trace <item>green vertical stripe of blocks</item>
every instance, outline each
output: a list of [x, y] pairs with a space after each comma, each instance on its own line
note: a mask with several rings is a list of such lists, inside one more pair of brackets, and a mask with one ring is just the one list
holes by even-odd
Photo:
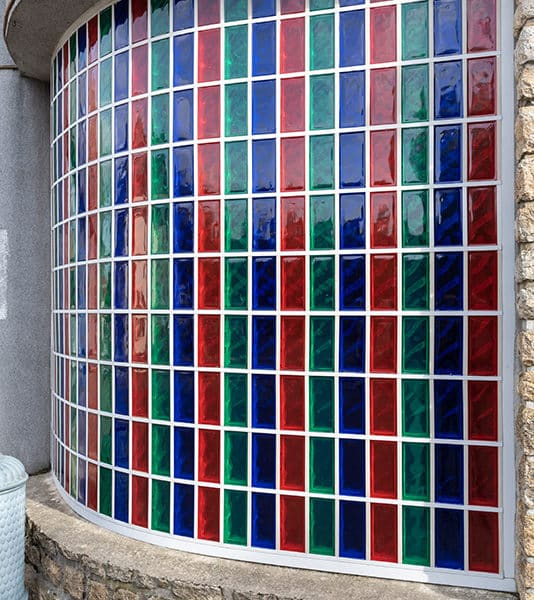
[[111, 248], [112, 226], [112, 215], [111, 211], [105, 211], [100, 213], [100, 258], [109, 258], [111, 255]]
[[407, 500], [422, 501], [430, 501], [430, 445], [428, 444], [407, 442], [402, 444], [403, 470], [403, 498]]
[[69, 192], [69, 210], [71, 215], [77, 214], [77, 205], [76, 178], [76, 174], [72, 174], [69, 179], [70, 179]]
[[244, 432], [227, 431], [224, 435], [224, 479], [226, 484], [247, 486], [248, 472], [248, 434]]
[[334, 249], [334, 230], [335, 224], [334, 201], [334, 197], [330, 195], [324, 196], [312, 196], [310, 202], [311, 202], [310, 219], [310, 248], [313, 250], [325, 250]]
[[309, 439], [310, 449], [310, 491], [315, 493], [334, 494], [334, 442], [333, 438], [313, 437]]
[[402, 330], [402, 369], [404, 373], [424, 374], [428, 374], [429, 370], [429, 321], [428, 317], [417, 317], [403, 317]]
[[428, 3], [425, 1], [416, 3], [404, 4], [402, 7], [402, 60], [408, 60], [428, 57], [429, 41], [428, 16]]
[[225, 201], [225, 249], [227, 252], [236, 251], [246, 251], [248, 248], [248, 219], [247, 200], [243, 199], [237, 200], [229, 200]]
[[429, 255], [425, 253], [417, 254], [404, 254], [402, 258], [403, 268], [403, 310], [429, 310]]
[[324, 75], [317, 75], [310, 77], [310, 93], [311, 97], [310, 110], [310, 126], [311, 130], [330, 129], [334, 128], [335, 96], [335, 82], [333, 73]]
[[429, 178], [428, 173], [428, 127], [418, 127], [416, 128], [408, 128], [402, 130], [402, 179], [404, 185], [411, 185], [424, 184], [428, 183]]
[[169, 151], [165, 149], [152, 151], [151, 156], [151, 195], [152, 199], [162, 199], [169, 198]]
[[151, 379], [152, 389], [151, 397], [152, 409], [152, 419], [170, 421], [170, 375], [169, 371], [163, 370], [153, 370]]
[[169, 113], [169, 94], [160, 94], [152, 97], [151, 106], [151, 136], [152, 144], [155, 145], [168, 143], [169, 139], [169, 128], [170, 124]]
[[169, 254], [169, 204], [161, 204], [159, 205], [152, 206], [151, 211], [152, 222], [151, 229], [151, 250], [153, 254]]
[[151, 68], [151, 90], [154, 91], [169, 88], [169, 42], [168, 37], [154, 42], [152, 42], [151, 49], [152, 53]]
[[105, 263], [100, 263], [99, 267], [100, 275], [100, 308], [105, 309], [111, 309], [111, 265], [110, 261]]
[[247, 369], [248, 347], [248, 320], [246, 316], [225, 316], [224, 363], [224, 367]]
[[100, 411], [111, 413], [112, 411], [112, 367], [107, 365], [99, 365], [100, 393], [100, 398], [99, 405]]
[[246, 427], [248, 423], [248, 376], [244, 373], [225, 373], [224, 378], [224, 421], [226, 426], [233, 426]]
[[318, 15], [310, 17], [310, 70], [316, 70], [334, 68], [334, 14], [327, 14], [325, 15]]
[[335, 508], [333, 500], [321, 498], [310, 498], [310, 552], [314, 554], [333, 556], [335, 552]]
[[247, 492], [236, 490], [225, 490], [224, 495], [224, 532], [223, 537], [225, 543], [243, 545], [247, 545], [247, 521], [248, 503]]
[[110, 104], [112, 100], [112, 59], [108, 58], [100, 63], [99, 72], [99, 103], [100, 107]]
[[248, 303], [248, 259], [244, 257], [234, 258], [225, 258], [225, 305], [226, 309], [246, 310]]
[[70, 418], [70, 434], [71, 448], [73, 452], [76, 452], [78, 448], [77, 447], [78, 436], [77, 435], [77, 411], [75, 407], [71, 407]]
[[429, 74], [428, 65], [410, 65], [402, 68], [402, 119], [404, 123], [427, 121], [428, 117], [429, 81]]
[[105, 161], [100, 163], [100, 167], [99, 168], [100, 172], [99, 195], [99, 204], [101, 208], [111, 206], [112, 196], [112, 165], [111, 161]]
[[238, 25], [225, 28], [225, 63], [224, 67], [225, 73], [225, 79], [231, 79], [247, 77], [248, 71], [248, 25]]
[[403, 247], [425, 247], [429, 245], [428, 219], [428, 190], [404, 191], [402, 195], [402, 241]]
[[248, 135], [248, 83], [236, 83], [225, 86], [225, 135], [228, 137]]
[[333, 317], [310, 317], [310, 370], [315, 371], [334, 371], [334, 335], [335, 323]]
[[403, 436], [410, 437], [429, 437], [430, 433], [429, 420], [429, 380], [406, 379], [402, 379], [402, 430]]
[[170, 476], [170, 427], [163, 425], [152, 425], [151, 465], [151, 472], [154, 474], [164, 476]]
[[152, 309], [169, 309], [169, 259], [158, 259], [151, 261], [151, 305]]
[[70, 165], [71, 169], [76, 168], [77, 146], [76, 139], [76, 128], [71, 128], [69, 132], [70, 145], [70, 149], [69, 153], [70, 157]]
[[166, 532], [170, 532], [170, 482], [152, 479], [151, 485], [152, 487], [152, 500], [151, 523], [151, 529], [159, 531]]
[[111, 360], [111, 342], [112, 338], [111, 319], [111, 314], [100, 314], [100, 360]]
[[407, 564], [420, 565], [426, 566], [430, 565], [430, 509], [427, 507], [409, 506], [403, 506], [402, 514], [403, 530], [403, 563]]
[[311, 292], [310, 301], [312, 310], [334, 310], [335, 306], [335, 298], [334, 294], [335, 264], [334, 257], [330, 256], [312, 256], [310, 258]]
[[[70, 296], [70, 308], [75, 310], [76, 306], [76, 268], [70, 268], [69, 271]], [[76, 327], [73, 332], [72, 328], [70, 332], [71, 334], [71, 340], [73, 339], [72, 336], [75, 336]], [[71, 322], [74, 317], [74, 325], [76, 319], [75, 315], [71, 315]], [[71, 345], [71, 351], [73, 348], [71, 343]]]
[[99, 116], [100, 130], [100, 156], [106, 156], [111, 154], [112, 148], [111, 144], [112, 124], [112, 118], [111, 111], [110, 109], [100, 112]]
[[112, 472], [109, 468], [101, 467], [99, 469], [99, 512], [104, 515], [111, 516], [112, 510]]
[[101, 416], [100, 419], [100, 453], [99, 451], [100, 462], [111, 464], [112, 460], [112, 417]]
[[334, 431], [334, 379], [331, 377], [310, 377], [309, 382], [309, 391], [310, 407], [309, 411], [310, 427], [310, 431], [330, 433]]
[[152, 364], [169, 365], [169, 315], [151, 315], [151, 346]]
[[248, 145], [246, 141], [225, 142], [225, 191], [227, 194], [238, 193], [246, 193], [248, 188]]

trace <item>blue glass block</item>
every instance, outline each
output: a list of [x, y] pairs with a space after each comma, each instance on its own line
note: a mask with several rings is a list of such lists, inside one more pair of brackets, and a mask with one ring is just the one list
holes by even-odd
[[252, 83], [252, 134], [267, 134], [276, 132], [276, 82], [273, 80], [257, 81]]
[[361, 378], [345, 378], [343, 377], [339, 379], [339, 425], [341, 433], [354, 433], [361, 434], [365, 433], [365, 380]]
[[451, 252], [449, 253], [435, 253], [435, 306], [436, 310], [463, 310], [463, 254], [459, 252]]
[[252, 426], [256, 428], [261, 428], [274, 429], [276, 426], [276, 380], [274, 375], [252, 374]]
[[[128, 314], [114, 314], [114, 360], [117, 362], [128, 362]], [[117, 268], [115, 272], [117, 275]]]
[[365, 559], [366, 551], [366, 510], [364, 502], [357, 502], [341, 500], [339, 506], [340, 511], [339, 518], [339, 550], [340, 556], [358, 559]]
[[435, 191], [435, 246], [457, 246], [462, 245], [462, 208], [461, 189], [455, 188], [453, 189], [440, 189]]
[[87, 76], [86, 71], [79, 76], [78, 81], [78, 117], [81, 118], [87, 115]]
[[173, 63], [174, 67], [173, 76], [173, 80], [174, 86], [180, 86], [193, 84], [194, 77], [193, 73], [194, 61], [194, 33], [189, 33], [174, 37], [173, 50]]
[[128, 309], [128, 261], [122, 261], [114, 263], [114, 307], [117, 309]]
[[189, 202], [173, 204], [173, 251], [176, 253], [188, 253], [193, 252], [193, 239], [194, 221], [193, 204]]
[[174, 197], [181, 197], [192, 196], [194, 192], [193, 151], [193, 146], [182, 146], [173, 148], [174, 163], [173, 167], [174, 175]]
[[114, 5], [114, 15], [115, 33], [114, 38], [116, 50], [127, 46], [129, 42], [129, 4], [128, 0], [121, 0]]
[[77, 307], [82, 310], [86, 308], [86, 284], [85, 269], [85, 265], [83, 265], [78, 267], [77, 272]]
[[255, 487], [274, 489], [276, 484], [276, 436], [267, 434], [252, 434], [252, 485]]
[[[79, 363], [78, 374], [78, 404], [83, 407], [87, 407], [87, 367], [86, 363]], [[85, 316], [79, 314], [79, 321], [82, 320], [85, 326]], [[81, 431], [85, 432], [85, 426], [83, 427], [83, 431], [79, 425], [79, 432]], [[79, 448], [85, 448], [85, 444], [79, 444]], [[85, 425], [85, 421], [83, 418], [81, 421]]]
[[340, 256], [340, 277], [341, 281], [340, 294], [340, 308], [343, 310], [365, 310], [365, 255]]
[[435, 496], [436, 502], [459, 504], [463, 504], [463, 446], [446, 444], [436, 444], [435, 449]]
[[276, 191], [276, 139], [264, 139], [262, 140], [253, 140], [252, 145], [252, 166], [253, 192], [258, 193]]
[[339, 24], [340, 48], [339, 53], [339, 66], [344, 67], [362, 65], [365, 63], [365, 10], [357, 10], [355, 11], [343, 12], [339, 14], [340, 19]]
[[268, 75], [276, 73], [276, 21], [267, 21], [269, 22], [254, 23], [252, 31], [252, 66], [253, 76], [259, 76]]
[[78, 220], [78, 235], [77, 233], [78, 243], [78, 261], [84, 261], [86, 257], [86, 218], [81, 216]]
[[84, 316], [79, 315], [77, 324], [78, 332], [78, 357], [82, 358], [86, 358], [86, 322]]
[[129, 371], [128, 367], [115, 367], [114, 370], [115, 396], [115, 412], [121, 415], [129, 416]]
[[357, 127], [365, 125], [365, 108], [366, 102], [365, 95], [366, 91], [365, 84], [365, 71], [358, 71], [356, 72], [350, 72], [340, 73], [340, 104], [339, 125], [341, 128], [348, 127]]
[[339, 135], [340, 173], [340, 188], [361, 187], [365, 186], [365, 132], [359, 132], [357, 133], [347, 133]]
[[434, 76], [435, 118], [454, 118], [463, 116], [462, 87], [462, 61], [454, 61], [452, 62], [436, 62], [434, 65]]
[[174, 420], [178, 422], [193, 423], [194, 419], [195, 396], [194, 393], [195, 388], [194, 383], [194, 373], [191, 371], [174, 371]]
[[127, 469], [129, 468], [129, 425], [128, 421], [120, 419], [115, 419], [115, 466]]
[[175, 92], [173, 98], [174, 102], [173, 121], [173, 139], [175, 142], [193, 139], [193, 114], [194, 110], [193, 95], [193, 90], [189, 89]]
[[177, 478], [194, 480], [195, 468], [195, 432], [194, 428], [176, 427], [174, 429], [174, 476]]
[[253, 310], [276, 310], [276, 257], [259, 257], [253, 259]]
[[87, 154], [86, 150], [87, 146], [86, 139], [87, 138], [86, 133], [86, 122], [85, 120], [78, 123], [78, 138], [77, 142], [78, 148], [78, 165], [80, 166], [85, 164], [87, 159]]
[[434, 0], [434, 52], [435, 56], [458, 54], [462, 52], [462, 32], [461, 27], [462, 23], [461, 4], [461, 0]]
[[182, 30], [194, 27], [194, 0], [174, 0], [173, 15], [173, 27], [174, 31]]
[[115, 67], [114, 90], [114, 95], [115, 101], [125, 100], [129, 94], [129, 52], [124, 52], [115, 56]]
[[276, 250], [276, 202], [275, 198], [253, 199], [253, 250], [265, 251]]
[[252, 0], [252, 12], [253, 18], [260, 18], [264, 17], [273, 16], [276, 14], [276, 0]]
[[252, 546], [262, 548], [275, 549], [276, 545], [276, 496], [273, 494], [259, 493], [252, 493], [252, 511], [251, 515], [252, 541]]
[[115, 204], [122, 204], [128, 202], [128, 156], [115, 159]]
[[269, 316], [253, 316], [253, 335], [252, 358], [252, 367], [255, 369], [276, 369], [276, 318]]
[[128, 523], [129, 503], [129, 475], [118, 471], [114, 471], [115, 480], [114, 481], [114, 519]]
[[451, 125], [447, 126], [439, 126], [435, 127], [435, 183], [460, 182], [462, 178], [462, 142], [461, 125]]
[[194, 533], [194, 486], [180, 483], [174, 484], [174, 534], [186, 537], [193, 537]]
[[365, 453], [365, 441], [353, 439], [340, 439], [339, 444], [340, 494], [355, 496], [366, 496]]
[[194, 295], [194, 266], [193, 259], [187, 258], [174, 259], [173, 268], [173, 309], [193, 309]]
[[463, 322], [462, 317], [435, 317], [435, 360], [434, 371], [436, 374], [449, 375], [462, 375], [463, 345]]
[[78, 214], [86, 212], [86, 170], [85, 168], [78, 171], [77, 185], [78, 207]]
[[87, 29], [85, 24], [78, 29], [78, 67], [80, 71], [85, 68], [87, 64]]
[[365, 248], [365, 194], [340, 194], [340, 247], [343, 249], [360, 248]]
[[174, 366], [193, 366], [194, 362], [194, 320], [193, 316], [187, 315], [174, 315]]
[[115, 256], [128, 256], [128, 210], [115, 210]]
[[438, 508], [435, 511], [435, 561], [436, 567], [455, 569], [464, 569], [464, 511]]
[[339, 353], [340, 371], [361, 372], [365, 371], [365, 317], [340, 317], [340, 326]]
[[458, 380], [434, 380], [434, 407], [435, 429], [435, 437], [439, 438], [454, 439], [463, 439], [463, 412], [462, 389], [462, 381]]
[[128, 103], [115, 107], [115, 152], [120, 152], [128, 150]]

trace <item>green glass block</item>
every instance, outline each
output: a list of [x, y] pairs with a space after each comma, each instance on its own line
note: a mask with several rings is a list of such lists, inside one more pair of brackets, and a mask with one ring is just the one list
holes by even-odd
[[71, 408], [70, 415], [70, 433], [71, 449], [75, 452], [77, 452], [77, 442], [78, 438], [77, 431], [77, 412], [78, 412], [75, 408]]
[[224, 419], [225, 425], [230, 426], [247, 427], [248, 423], [248, 379], [247, 374], [241, 373], [225, 373], [224, 378]]
[[[73, 404], [77, 404], [77, 371], [76, 362], [72, 361], [70, 364], [70, 382], [71, 386], [70, 395], [70, 402]], [[72, 323], [72, 318], [71, 321]]]
[[310, 216], [310, 248], [313, 250], [321, 250], [334, 249], [335, 242], [334, 233], [335, 222], [334, 207], [334, 197], [330, 195], [324, 196], [312, 196], [310, 201], [311, 205]]
[[334, 379], [330, 377], [309, 377], [309, 399], [310, 401], [309, 408], [310, 430], [320, 432], [334, 432]]
[[151, 120], [152, 124], [152, 144], [155, 145], [168, 143], [169, 139], [169, 94], [161, 94], [153, 97], [152, 98], [151, 112], [152, 116]]
[[224, 367], [247, 369], [248, 349], [248, 325], [246, 316], [225, 316], [225, 331], [224, 350], [225, 354], [224, 361]]
[[105, 309], [111, 309], [111, 263], [108, 262], [99, 264], [100, 276], [100, 308]]
[[334, 310], [335, 306], [335, 301], [334, 297], [335, 291], [334, 280], [335, 282], [335, 260], [333, 256], [311, 256], [310, 261], [311, 287], [310, 300], [312, 310]]
[[414, 190], [412, 191], [404, 191], [402, 195], [402, 241], [403, 247], [425, 247], [429, 245], [428, 216], [428, 190]]
[[170, 21], [169, 12], [169, 4], [168, 0], [150, 0], [151, 18], [151, 37], [155, 37], [169, 32], [169, 25]]
[[430, 510], [428, 507], [412, 506], [403, 506], [402, 512], [403, 532], [403, 563], [417, 565], [430, 566]]
[[70, 129], [69, 135], [70, 145], [70, 149], [69, 153], [70, 159], [70, 168], [75, 170], [76, 166], [77, 149], [76, 136], [76, 127]]
[[310, 10], [314, 11], [317, 10], [322, 10], [329, 9], [334, 7], [334, 0], [310, 0]]
[[169, 280], [169, 263], [168, 259], [151, 260], [151, 309], [169, 309], [169, 295], [170, 291]]
[[310, 444], [310, 491], [317, 493], [334, 494], [334, 442], [333, 438], [316, 438], [312, 437], [309, 442]]
[[100, 258], [106, 258], [111, 256], [111, 248], [112, 226], [112, 212], [110, 211], [100, 212]]
[[111, 360], [111, 343], [112, 337], [111, 318], [111, 314], [100, 314], [100, 360]]
[[152, 53], [151, 66], [152, 70], [151, 81], [151, 87], [152, 91], [168, 88], [169, 86], [169, 42], [168, 38], [166, 38], [152, 43], [151, 48]]
[[152, 370], [152, 375], [151, 380], [152, 386], [151, 400], [152, 408], [152, 418], [158, 420], [170, 421], [170, 372], [165, 370]]
[[334, 371], [334, 333], [335, 325], [333, 317], [310, 317], [310, 371]]
[[111, 154], [112, 150], [112, 114], [110, 109], [103, 111], [99, 114], [100, 122], [100, 156], [106, 156]]
[[69, 42], [70, 58], [70, 77], [72, 77], [76, 74], [77, 68], [77, 37], [75, 33], [71, 35]]
[[107, 365], [100, 365], [99, 368], [100, 397], [99, 406], [100, 411], [111, 413], [112, 411], [112, 367]]
[[152, 205], [151, 212], [151, 252], [154, 254], [169, 254], [169, 204]]
[[333, 500], [321, 498], [310, 498], [309, 512], [310, 528], [310, 553], [323, 555], [334, 556], [335, 552], [335, 506]]
[[410, 65], [402, 68], [402, 119], [404, 123], [413, 122], [428, 121], [429, 80], [429, 76], [428, 65]]
[[[76, 306], [76, 269], [72, 267], [69, 271], [70, 303], [70, 308], [75, 310]], [[73, 334], [75, 337], [75, 332], [76, 328], [74, 326], [74, 334], [71, 327], [71, 341]]]
[[112, 459], [112, 417], [100, 416], [100, 450], [99, 455], [100, 461], [111, 465]]
[[77, 212], [77, 196], [76, 175], [72, 174], [69, 178], [69, 207], [70, 215], [75, 215]]
[[403, 436], [410, 437], [429, 437], [430, 433], [429, 402], [429, 380], [402, 379], [402, 428]]
[[[77, 330], [76, 325], [76, 315], [71, 315], [69, 320], [70, 322], [70, 356], [77, 356], [77, 345], [76, 334]], [[74, 371], [74, 375], [76, 374], [75, 367], [74, 369], [75, 363], [72, 363], [72, 370]], [[75, 399], [76, 390], [75, 385], [73, 391], [74, 396], [71, 400]]]
[[99, 467], [99, 512], [110, 517], [112, 513], [112, 471], [104, 467]]
[[429, 310], [429, 255], [425, 253], [418, 254], [404, 254], [402, 258], [403, 268], [403, 310]]
[[248, 206], [246, 198], [237, 200], [229, 200], [225, 201], [225, 249], [227, 252], [234, 251], [246, 251], [248, 248]]
[[334, 67], [334, 29], [335, 27], [333, 14], [312, 16], [310, 19], [310, 70], [330, 69]]
[[112, 165], [111, 161], [105, 161], [100, 163], [99, 170], [100, 170], [99, 193], [99, 203], [100, 207], [107, 207], [111, 206], [112, 196]]
[[225, 258], [225, 308], [228, 309], [246, 310], [248, 305], [248, 262], [247, 258], [241, 257], [237, 258]]
[[402, 176], [404, 185], [420, 184], [424, 184], [428, 183], [428, 127], [406, 129], [402, 129]]
[[247, 77], [248, 73], [248, 25], [238, 25], [225, 28], [225, 62], [224, 66], [225, 74], [225, 79], [231, 79]]
[[108, 54], [112, 51], [112, 9], [113, 8], [109, 7], [100, 12], [100, 56], [104, 56]]
[[246, 193], [248, 188], [248, 151], [247, 147], [248, 143], [245, 141], [238, 141], [234, 142], [225, 142], [225, 191], [227, 194], [236, 193]]
[[170, 427], [165, 425], [160, 425], [154, 424], [152, 427], [151, 463], [151, 472], [154, 474], [164, 476], [170, 476]]
[[403, 462], [403, 498], [407, 500], [420, 501], [430, 501], [430, 444], [407, 442], [402, 444]]
[[99, 84], [99, 101], [101, 107], [110, 104], [112, 100], [112, 59], [108, 58], [100, 63], [99, 76], [100, 79]]
[[[69, 261], [73, 264], [76, 260], [76, 221], [74, 220], [69, 223]], [[75, 305], [72, 304], [72, 293], [71, 295], [71, 307], [75, 309]]]
[[72, 455], [71, 462], [70, 486], [70, 494], [73, 498], [77, 499], [77, 461], [74, 455]]
[[247, 515], [248, 509], [247, 492], [235, 490], [225, 490], [224, 495], [224, 534], [223, 539], [225, 543], [243, 545], [247, 545]]
[[226, 22], [244, 20], [248, 18], [248, 4], [247, 0], [224, 0], [224, 19]]
[[152, 170], [151, 175], [151, 195], [152, 199], [162, 199], [169, 198], [169, 151], [165, 149], [152, 151], [151, 156], [151, 166]]
[[[77, 92], [76, 94], [77, 87], [76, 78], [71, 83], [69, 87], [70, 122], [70, 123], [74, 123], [77, 119]], [[70, 131], [76, 131], [74, 129]]]
[[425, 1], [415, 3], [403, 4], [402, 9], [402, 60], [408, 60], [422, 58], [426, 58], [428, 55], [429, 42], [428, 21], [428, 3]]
[[237, 83], [225, 86], [225, 134], [227, 137], [247, 135], [248, 131], [247, 125], [248, 123], [248, 88], [247, 83]]
[[170, 532], [170, 482], [154, 479], [151, 480], [152, 492], [151, 497], [152, 501], [151, 518], [151, 529], [164, 532]]
[[323, 135], [321, 136], [310, 137], [310, 148], [309, 152], [310, 168], [310, 186], [312, 190], [329, 189], [334, 188], [334, 135]]
[[248, 464], [248, 434], [244, 432], [226, 431], [224, 435], [224, 479], [226, 484], [247, 486]]
[[310, 106], [310, 128], [314, 130], [325, 129], [332, 129], [334, 125], [335, 99], [335, 82], [333, 73], [325, 75], [317, 75], [310, 77], [310, 93], [311, 97]]
[[417, 317], [403, 317], [402, 363], [402, 371], [406, 373], [425, 374], [429, 373], [429, 321], [428, 317]]
[[169, 319], [168, 315], [152, 315], [151, 320], [151, 346], [152, 364], [169, 365]]

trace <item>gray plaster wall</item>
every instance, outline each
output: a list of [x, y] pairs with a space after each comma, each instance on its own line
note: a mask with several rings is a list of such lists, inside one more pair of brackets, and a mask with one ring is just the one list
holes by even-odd
[[[50, 443], [50, 210], [49, 203], [49, 84], [23, 77], [17, 69], [4, 68], [13, 63], [0, 35], [0, 453], [13, 455], [22, 461], [30, 474], [38, 472], [49, 467]], [[0, 16], [4, 13], [6, 1], [0, 0]]]

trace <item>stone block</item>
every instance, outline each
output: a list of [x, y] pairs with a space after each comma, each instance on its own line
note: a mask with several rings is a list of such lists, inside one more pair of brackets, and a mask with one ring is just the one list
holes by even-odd
[[526, 202], [534, 200], [534, 156], [530, 155], [525, 155], [518, 163], [516, 171], [516, 201], [522, 202]]
[[530, 101], [534, 100], [534, 63], [526, 63], [518, 75], [518, 79], [516, 91], [518, 101]]
[[523, 366], [529, 367], [534, 365], [534, 331], [523, 331], [518, 333], [517, 338], [517, 347], [520, 361]]
[[531, 282], [526, 282], [519, 285], [516, 296], [516, 310], [518, 318], [528, 320], [534, 319], [534, 284]]
[[46, 577], [54, 586], [59, 586], [62, 578], [62, 567], [57, 561], [52, 559], [48, 556], [44, 555], [42, 559], [41, 568], [44, 577]]
[[519, 160], [524, 154], [532, 154], [534, 151], [534, 106], [524, 106], [518, 109], [515, 126], [516, 159]]
[[514, 17], [514, 33], [517, 38], [522, 28], [528, 20], [534, 18], [534, 0], [519, 0], [516, 4], [516, 9]]
[[516, 278], [518, 282], [530, 281], [534, 281], [534, 244], [530, 243], [525, 243], [520, 245], [516, 260]]
[[534, 242], [534, 203], [529, 202], [519, 206], [516, 213], [516, 241], [529, 243]]
[[75, 567], [65, 566], [64, 569], [64, 591], [71, 596], [72, 600], [83, 600], [84, 596], [84, 577], [82, 572]]
[[534, 25], [529, 21], [521, 30], [517, 39], [515, 51], [516, 77], [520, 74], [519, 67], [530, 61], [534, 60]]
[[[534, 409], [526, 406], [525, 406], [518, 411], [516, 423], [517, 434], [519, 439], [522, 440], [522, 447], [523, 451], [526, 456], [534, 456]], [[533, 526], [532, 530], [533, 540], [533, 553], [528, 555], [534, 556], [534, 516], [533, 518]]]
[[524, 372], [520, 374], [518, 381], [517, 388], [518, 395], [524, 402], [534, 402], [534, 372]]

